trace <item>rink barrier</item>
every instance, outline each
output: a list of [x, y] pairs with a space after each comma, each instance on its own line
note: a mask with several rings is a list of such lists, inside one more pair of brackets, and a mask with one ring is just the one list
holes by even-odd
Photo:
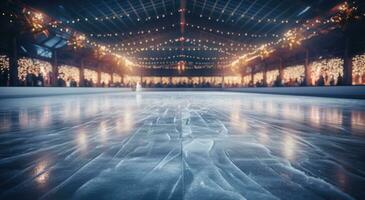
[[67, 95], [77, 95], [94, 94], [117, 93], [124, 92], [128, 92], [133, 91], [129, 88], [75, 88], [55, 87], [0, 87], [0, 98], [13, 98], [36, 97], [48, 96]]
[[325, 87], [292, 87], [258, 88], [230, 88], [224, 89], [224, 91], [237, 92], [253, 93], [266, 94], [289, 95], [306, 96], [323, 97], [344, 98], [361, 99], [365, 99], [365, 86], [332, 86], [328, 87], [324, 86]]
[[[222, 92], [235, 92], [252, 93], [265, 94], [288, 95], [310, 96], [323, 97], [348, 98], [365, 99], [365, 86], [333, 86], [329, 87], [287, 87], [265, 88], [142, 88], [142, 92], [165, 91], [182, 91], [193, 91], [200, 92], [198, 91], [215, 92], [213, 91]], [[0, 98], [9, 98], [32, 97], [64, 95], [98, 94], [109, 93], [131, 92], [133, 90], [129, 88], [64, 88], [50, 87], [46, 88], [38, 87], [2, 87], [0, 90]]]

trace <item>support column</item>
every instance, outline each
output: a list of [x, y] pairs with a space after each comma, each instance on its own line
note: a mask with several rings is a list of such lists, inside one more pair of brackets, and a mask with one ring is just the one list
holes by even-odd
[[245, 86], [244, 85], [244, 76], [245, 75], [241, 74], [241, 87]]
[[226, 87], [225, 86], [224, 79], [224, 74], [222, 77], [222, 88]]
[[251, 69], [251, 81], [253, 87], [255, 85], [254, 80], [254, 72], [255, 68], [254, 65]]
[[264, 63], [263, 68], [263, 86], [266, 87], [268, 85], [267, 80], [267, 65], [265, 61], [263, 61], [263, 65]]
[[345, 47], [343, 59], [344, 59], [343, 74], [343, 85], [352, 85], [352, 56], [350, 55], [351, 53], [351, 41], [349, 37], [347, 37], [345, 43], [346, 41]]
[[57, 86], [59, 73], [58, 72], [58, 59], [57, 50], [53, 50], [52, 55], [52, 59], [51, 63], [52, 67], [52, 74], [50, 78], [51, 78], [51, 85], [53, 86]]
[[280, 58], [279, 73], [279, 77], [282, 82], [284, 78], [284, 70], [285, 66], [284, 68], [284, 62], [283, 58]]
[[80, 77], [79, 87], [84, 87], [85, 85], [84, 69], [84, 61], [82, 58], [81, 61], [79, 71], [79, 79]]
[[9, 45], [9, 75], [10, 77], [9, 82], [9, 86], [18, 86], [19, 82], [18, 75], [18, 65], [17, 60], [18, 62], [17, 42], [17, 38], [15, 37], [13, 37], [10, 42]]
[[101, 87], [101, 69], [102, 68], [98, 67], [97, 72], [97, 87]]
[[312, 85], [311, 80], [312, 82], [311, 71], [309, 61], [309, 50], [310, 49], [306, 48], [305, 55], [305, 65], [304, 63], [305, 71], [305, 84], [303, 85], [310, 86]]

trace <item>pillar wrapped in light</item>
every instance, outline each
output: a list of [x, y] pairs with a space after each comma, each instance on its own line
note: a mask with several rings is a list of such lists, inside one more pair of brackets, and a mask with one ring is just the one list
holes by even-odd
[[61, 78], [67, 82], [67, 81], [71, 81], [72, 79], [78, 83], [80, 82], [80, 75], [79, 68], [77, 67], [72, 66], [68, 65], [60, 65], [58, 69], [58, 73], [60, 77]]
[[267, 71], [266, 76], [266, 81], [269, 86], [272, 86], [274, 82], [277, 78], [279, 75], [279, 70], [269, 70], [271, 71]]
[[92, 70], [88, 69], [84, 69], [84, 78], [89, 81], [90, 81], [95, 84], [96, 84], [98, 80], [98, 76], [97, 71]]
[[101, 84], [105, 84], [106, 85], [110, 83], [111, 79], [111, 75], [109, 73], [101, 72], [101, 78], [100, 82]]
[[0, 55], [0, 73], [2, 74], [8, 71], [9, 69], [9, 57], [5, 55]]
[[305, 69], [304, 65], [292, 65], [294, 66], [289, 66], [284, 69], [283, 72], [283, 82], [285, 83], [289, 83], [290, 81], [299, 80], [303, 77], [305, 76]]
[[113, 83], [121, 83], [122, 81], [122, 77], [119, 75], [115, 73], [113, 73], [112, 77], [113, 75]]
[[43, 78], [46, 83], [49, 79], [49, 75], [51, 71], [52, 73], [52, 66], [49, 62], [36, 59], [24, 58], [20, 58], [18, 61], [18, 76], [19, 80], [25, 80], [26, 76], [29, 74], [33, 74], [36, 76], [42, 75]]
[[311, 70], [312, 83], [314, 86], [317, 80], [318, 80], [320, 76], [323, 76], [324, 78], [325, 85], [330, 85], [331, 79], [333, 79], [335, 84], [337, 83], [337, 79], [340, 74], [343, 78], [343, 66], [344, 62], [343, 59], [337, 58], [334, 58], [330, 59], [325, 59], [319, 60], [312, 62], [310, 66]]
[[363, 55], [357, 55], [353, 58], [352, 65], [353, 83], [355, 85], [364, 85], [365, 83], [365, 54], [361, 54]]

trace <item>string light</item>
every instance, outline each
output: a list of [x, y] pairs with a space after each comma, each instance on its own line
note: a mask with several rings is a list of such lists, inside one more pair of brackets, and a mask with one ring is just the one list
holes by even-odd
[[[41, 32], [47, 31], [47, 28], [55, 28], [62, 32], [64, 32], [68, 33], [74, 36], [68, 40], [68, 44], [73, 46], [74, 49], [85, 47], [87, 46], [85, 45], [89, 45], [92, 47], [97, 47], [95, 51], [95, 54], [97, 58], [101, 58], [107, 55], [108, 54], [112, 56], [120, 56], [120, 60], [125, 58], [115, 53], [114, 52], [113, 54], [111, 49], [102, 44], [97, 44], [96, 42], [92, 42], [83, 34], [81, 34], [68, 28], [61, 27], [62, 21], [53, 20], [52, 21], [50, 17], [38, 12], [28, 9], [24, 9], [23, 12], [27, 15], [27, 19], [29, 23], [32, 27], [32, 32], [36, 32], [43, 31]], [[47, 18], [48, 23], [45, 22], [45, 18]], [[48, 26], [48, 27], [44, 25], [45, 24], [49, 25]]]
[[178, 12], [171, 12], [167, 14], [157, 15], [155, 17], [151, 17], [151, 16], [141, 19], [142, 18], [133, 18], [129, 17], [132, 15], [130, 13], [122, 14], [116, 14], [104, 16], [102, 16], [90, 18], [84, 17], [86, 18], [77, 18], [60, 21], [57, 22], [61, 23], [70, 24], [84, 23], [91, 22], [95, 22], [114, 21], [123, 19], [127, 17], [130, 19], [128, 20], [134, 20], [133, 23], [144, 23], [148, 21], [157, 20], [163, 20], [167, 18], [167, 16], [172, 16], [176, 14]]
[[227, 31], [223, 31], [218, 29], [210, 28], [208, 28], [204, 26], [191, 24], [192, 23], [187, 23], [186, 26], [191, 28], [195, 28], [199, 30], [208, 31], [206, 32], [216, 33], [222, 35], [233, 36], [249, 38], [267, 38], [271, 37], [275, 38], [279, 38], [279, 35], [277, 34], [265, 34], [247, 33], [239, 33]]
[[[263, 45], [258, 49], [244, 55], [243, 57], [246, 59], [252, 60], [255, 58], [259, 57], [263, 58], [276, 50], [275, 45], [277, 45], [283, 48], [287, 46], [290, 48], [300, 45], [302, 41], [307, 40], [319, 35], [321, 33], [327, 33], [337, 28], [341, 27], [342, 23], [343, 16], [347, 16], [347, 18], [353, 18], [357, 19], [360, 17], [354, 12], [357, 10], [355, 6], [351, 7], [347, 2], [345, 2], [335, 9], [334, 13], [332, 13], [328, 20], [322, 19], [317, 18], [313, 20], [306, 20], [305, 23], [300, 26], [290, 30], [284, 33], [283, 37], [279, 39], [275, 42], [267, 43]], [[328, 25], [327, 27], [323, 27], [321, 32], [314, 30], [321, 27], [318, 26], [324, 24]], [[237, 60], [231, 63], [234, 64], [239, 63]]]
[[172, 29], [177, 25], [173, 24], [172, 24], [168, 26], [163, 26], [159, 28], [154, 28], [145, 30], [141, 30], [133, 32], [132, 31], [128, 32], [124, 32], [120, 33], [117, 32], [100, 34], [90, 33], [89, 36], [92, 37], [101, 38], [112, 37], [123, 38], [123, 40], [127, 39], [135, 35], [141, 36], [139, 35], [145, 35], [154, 34], [159, 32], [168, 30]]

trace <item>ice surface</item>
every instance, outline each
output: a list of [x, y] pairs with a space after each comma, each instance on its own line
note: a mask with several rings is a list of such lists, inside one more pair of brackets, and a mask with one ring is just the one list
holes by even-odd
[[210, 92], [157, 92], [127, 93], [109, 94], [8, 99], [0, 99], [0, 199], [196, 199], [200, 200], [245, 199], [360, 199], [365, 198], [365, 101], [340, 99]]

